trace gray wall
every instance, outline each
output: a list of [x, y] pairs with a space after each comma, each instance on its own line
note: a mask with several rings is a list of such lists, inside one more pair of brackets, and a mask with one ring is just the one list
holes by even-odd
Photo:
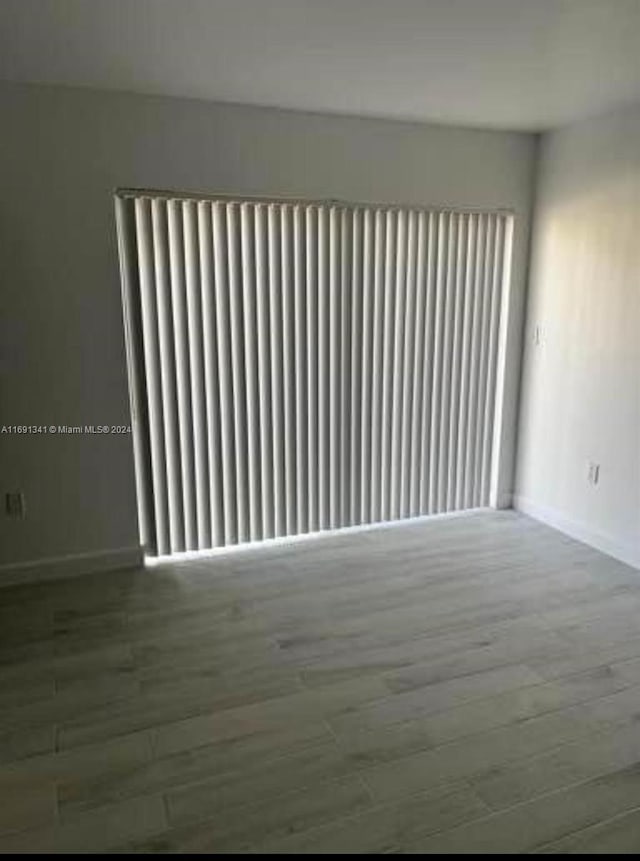
[[[519, 507], [640, 567], [640, 105], [545, 135], [542, 142], [535, 221], [518, 455], [517, 490]], [[587, 480], [587, 462], [601, 464], [600, 483], [593, 487]], [[536, 347], [532, 333], [540, 326], [540, 343]]]
[[[2, 424], [113, 424], [129, 422], [112, 193], [117, 186], [163, 187], [181, 190], [276, 194], [414, 203], [508, 207], [515, 211], [514, 302], [509, 347], [510, 422], [513, 418], [518, 372], [519, 310], [522, 301], [536, 141], [533, 136], [307, 114], [58, 88], [0, 85], [0, 229], [2, 237]], [[27, 495], [28, 515], [23, 522], [0, 517], [0, 564], [136, 546], [137, 536], [131, 442], [126, 436], [1, 436], [2, 491], [21, 488]], [[511, 431], [504, 447], [507, 462], [511, 457], [514, 439]], [[501, 490], [508, 496], [509, 480]]]

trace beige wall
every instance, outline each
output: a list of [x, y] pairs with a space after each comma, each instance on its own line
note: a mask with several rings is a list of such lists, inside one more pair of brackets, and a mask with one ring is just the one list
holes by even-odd
[[[545, 135], [542, 141], [532, 253], [532, 271], [525, 345], [525, 367], [522, 392], [517, 481], [518, 505], [525, 510], [628, 561], [640, 565], [640, 105]], [[599, 485], [592, 486], [587, 480], [588, 461], [601, 464]], [[535, 326], [539, 326], [540, 344], [534, 344]]]
[[[509, 346], [509, 411], [504, 424], [512, 429], [519, 362], [519, 317], [524, 288], [526, 252], [536, 139], [529, 135], [479, 131], [208, 104], [203, 102], [100, 93], [86, 90], [0, 84], [0, 230], [2, 237], [2, 424], [113, 424], [129, 422], [112, 195], [117, 186], [159, 187], [183, 190], [265, 194], [513, 208], [516, 214], [513, 309]], [[24, 522], [0, 517], [0, 564], [68, 554], [119, 549], [137, 544], [131, 444], [127, 437], [1, 436], [2, 490], [23, 489], [29, 510]], [[512, 456], [514, 437], [509, 430], [504, 449], [507, 464]], [[511, 490], [507, 470], [503, 494]]]

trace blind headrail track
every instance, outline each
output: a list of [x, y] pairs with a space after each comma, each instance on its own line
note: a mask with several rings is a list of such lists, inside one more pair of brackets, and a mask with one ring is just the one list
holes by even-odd
[[338, 206], [352, 208], [369, 208], [387, 210], [409, 209], [420, 212], [451, 213], [471, 213], [500, 215], [513, 218], [514, 212], [511, 208], [478, 206], [463, 206], [455, 204], [423, 204], [403, 202], [357, 201], [352, 199], [300, 197], [293, 195], [241, 195], [221, 192], [199, 193], [166, 189], [159, 189], [119, 187], [113, 192], [116, 199], [154, 198], [168, 200], [177, 200], [233, 203], [242, 202], [260, 204], [271, 204], [317, 206]]

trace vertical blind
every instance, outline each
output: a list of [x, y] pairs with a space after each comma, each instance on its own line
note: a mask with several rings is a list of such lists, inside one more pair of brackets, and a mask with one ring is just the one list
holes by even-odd
[[134, 432], [137, 489], [142, 540], [149, 554], [160, 555], [488, 505], [493, 455], [498, 344], [511, 216], [505, 213], [442, 211], [392, 206], [194, 198], [140, 192], [117, 195], [116, 202]]

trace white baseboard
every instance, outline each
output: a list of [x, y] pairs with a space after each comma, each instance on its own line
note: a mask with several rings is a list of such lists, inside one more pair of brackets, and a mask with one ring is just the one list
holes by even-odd
[[143, 552], [141, 547], [129, 547], [111, 550], [42, 558], [25, 562], [0, 565], [0, 587], [14, 585], [40, 582], [78, 576], [86, 574], [138, 567], [143, 564]]
[[513, 499], [513, 508], [534, 518], [562, 532], [575, 539], [591, 546], [633, 567], [640, 569], [640, 549], [619, 541], [614, 537], [594, 529], [578, 521], [573, 520], [557, 510], [541, 505], [523, 496], [515, 495]]

